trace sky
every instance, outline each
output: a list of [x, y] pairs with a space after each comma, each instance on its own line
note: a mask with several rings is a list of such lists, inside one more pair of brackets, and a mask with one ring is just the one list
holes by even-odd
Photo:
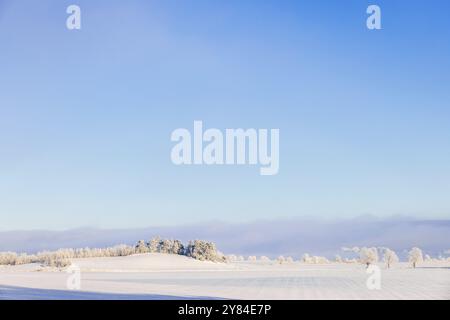
[[[364, 215], [388, 216], [404, 215], [428, 219], [450, 219], [450, 25], [448, 1], [287, 1], [199, 1], [120, 1], [92, 0], [50, 1], [0, 0], [0, 230], [35, 229], [62, 229], [89, 226], [113, 228], [190, 224], [211, 221], [242, 223], [255, 220], [313, 217], [319, 219], [349, 218]], [[258, 166], [176, 166], [171, 161], [171, 132], [179, 127], [193, 130], [194, 120], [202, 120], [205, 128], [276, 128], [280, 130], [280, 166], [278, 175], [260, 176]], [[368, 30], [366, 8], [371, 3], [381, 7], [381, 30]], [[81, 7], [81, 30], [68, 30], [66, 9], [71, 3]]]

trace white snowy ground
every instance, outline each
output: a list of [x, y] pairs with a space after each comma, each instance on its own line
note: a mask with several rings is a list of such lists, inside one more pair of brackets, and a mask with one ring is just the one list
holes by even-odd
[[341, 264], [309, 265], [297, 262], [280, 265], [273, 262], [249, 262], [221, 263], [203, 262], [182, 256], [161, 254], [144, 254], [125, 257], [76, 259], [71, 261], [81, 269], [81, 290], [68, 290], [67, 280], [70, 275], [66, 272], [42, 267], [38, 265], [0, 266], [0, 299], [422, 299], [450, 299], [450, 263], [424, 263], [414, 270], [405, 263], [398, 263], [390, 270], [381, 265], [381, 290], [367, 290], [366, 282], [368, 277], [364, 266], [357, 264]]

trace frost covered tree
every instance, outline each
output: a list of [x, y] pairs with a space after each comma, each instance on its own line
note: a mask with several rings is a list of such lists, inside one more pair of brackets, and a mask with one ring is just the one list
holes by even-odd
[[58, 268], [63, 268], [67, 267], [71, 265], [71, 261], [69, 259], [65, 258], [52, 257], [54, 258], [50, 258], [44, 261], [44, 263], [46, 266]]
[[359, 250], [360, 258], [360, 262], [364, 264], [366, 264], [367, 268], [371, 264], [378, 262], [378, 253], [377, 248], [374, 247], [370, 248], [364, 247]]
[[119, 245], [118, 245], [111, 248], [111, 256], [128, 256], [133, 254], [134, 252], [133, 248], [130, 246], [123, 244]]
[[159, 252], [161, 253], [165, 253], [169, 254], [173, 253], [173, 242], [172, 240], [164, 239], [165, 240], [161, 240], [159, 248]]
[[16, 265], [17, 263], [17, 253], [13, 252], [3, 252], [1, 253], [0, 254], [0, 265]]
[[159, 248], [161, 240], [159, 236], [153, 238], [148, 242], [149, 252], [154, 253], [155, 253], [159, 252]]
[[161, 253], [174, 254], [184, 254], [185, 251], [184, 246], [179, 240], [175, 240], [165, 239], [166, 240], [161, 240], [159, 246], [159, 251], [157, 251]]
[[340, 255], [335, 255], [335, 262], [338, 263], [342, 263], [343, 261]]
[[[181, 241], [178, 240], [174, 240], [173, 243], [172, 248], [172, 252], [173, 254], [184, 255], [185, 251], [185, 248]], [[222, 255], [223, 257], [223, 254], [219, 254]]]
[[301, 262], [311, 264], [324, 264], [329, 263], [329, 260], [327, 258], [320, 256], [311, 256], [307, 253], [305, 253], [300, 260]]
[[186, 255], [195, 259], [203, 261], [205, 260], [214, 261], [225, 261], [224, 257], [219, 255], [213, 242], [209, 242], [201, 240], [193, 240], [195, 241], [190, 241], [186, 249]]
[[385, 248], [384, 253], [383, 259], [387, 266], [387, 268], [390, 268], [391, 265], [398, 262], [399, 260], [397, 254], [392, 250], [388, 248]]
[[177, 254], [184, 255], [185, 253], [185, 248], [181, 241], [177, 240], [166, 239], [162, 239], [159, 237], [155, 237], [149, 241], [147, 245], [148, 248], [148, 252], [155, 253]]
[[285, 257], [281, 255], [281, 256], [278, 257], [277, 260], [278, 263], [281, 264], [285, 263], [286, 261]]
[[[185, 255], [201, 260], [221, 261], [225, 262], [225, 256], [217, 250], [214, 243], [199, 240], [191, 241], [186, 249], [180, 240], [162, 240], [159, 238], [154, 238], [147, 245], [144, 240], [140, 240], [135, 246], [121, 245], [104, 248], [89, 248], [67, 249], [61, 249], [54, 251], [47, 251], [39, 252], [35, 255], [23, 254], [18, 254], [14, 252], [0, 252], [0, 265], [13, 265], [33, 263], [40, 263], [46, 266], [62, 268], [70, 265], [70, 260], [76, 258], [106, 257], [127, 256], [137, 253], [158, 252]], [[243, 261], [243, 257], [236, 258]]]
[[135, 252], [138, 253], [148, 253], [149, 251], [149, 250], [144, 240], [139, 240], [135, 247]]
[[303, 255], [301, 259], [302, 262], [307, 263], [311, 263], [313, 262], [312, 259], [308, 253], [307, 253], [303, 254]]
[[289, 257], [286, 258], [286, 263], [293, 263], [294, 261], [294, 259], [293, 258], [289, 256]]
[[267, 256], [261, 256], [260, 259], [260, 261], [267, 262], [271, 261], [270, 260]]
[[408, 259], [411, 264], [412, 262], [413, 267], [416, 268], [417, 263], [419, 263], [423, 261], [423, 257], [422, 250], [419, 248], [415, 247], [411, 249], [408, 254]]
[[317, 264], [324, 264], [329, 263], [329, 260], [327, 258], [320, 256], [313, 256], [311, 259], [312, 263]]

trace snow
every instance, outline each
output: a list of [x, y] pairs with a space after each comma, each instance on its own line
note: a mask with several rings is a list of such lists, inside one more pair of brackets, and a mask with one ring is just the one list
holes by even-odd
[[370, 290], [365, 286], [368, 276], [364, 265], [352, 263], [307, 264], [298, 262], [279, 264], [274, 261], [243, 261], [228, 263], [219, 263], [200, 261], [183, 256], [153, 253], [121, 257], [73, 259], [73, 263], [81, 269], [81, 290], [69, 290], [66, 285], [68, 277], [72, 275], [62, 270], [41, 267], [37, 264], [14, 266], [0, 266], [0, 299], [229, 299], [398, 299], [450, 299], [450, 262], [422, 262], [414, 269], [406, 262], [395, 263], [389, 270], [380, 262], [381, 276], [381, 290]]

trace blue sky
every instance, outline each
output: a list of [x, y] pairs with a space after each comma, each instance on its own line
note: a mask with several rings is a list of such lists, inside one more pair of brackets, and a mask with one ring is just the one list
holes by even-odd
[[[183, 224], [214, 220], [237, 222], [294, 217], [338, 218], [370, 214], [381, 216], [408, 215], [424, 218], [450, 218], [450, 26], [448, 1], [79, 1], [0, 1], [0, 230], [41, 228], [56, 229], [84, 226], [123, 227]], [[259, 176], [259, 166], [175, 166], [170, 162], [171, 132], [181, 126], [192, 130], [193, 120], [202, 120], [205, 127], [226, 128], [280, 128], [280, 170], [277, 176]], [[382, 9], [382, 30], [371, 31], [366, 28], [366, 7], [374, 2]], [[78, 4], [82, 12], [82, 30], [66, 30], [66, 6]]]

